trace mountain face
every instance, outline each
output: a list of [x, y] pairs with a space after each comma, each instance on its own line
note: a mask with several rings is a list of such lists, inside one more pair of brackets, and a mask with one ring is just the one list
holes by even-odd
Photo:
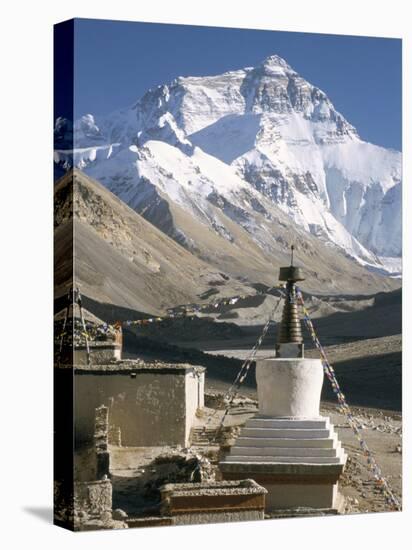
[[[336, 281], [340, 281], [336, 288], [345, 292], [351, 288], [355, 279], [360, 292], [371, 294], [382, 287], [382, 277], [375, 274], [366, 275], [366, 269], [354, 263], [354, 269], [350, 271], [351, 260], [318, 242], [311, 235], [308, 242], [304, 231], [298, 228], [296, 233], [288, 227], [286, 214], [281, 213], [277, 235], [279, 246], [274, 254], [266, 254], [242, 227], [223, 217], [234, 236], [234, 243], [202, 224], [175, 204], [171, 212], [179, 225], [197, 244], [196, 253], [192, 253], [149, 222], [95, 180], [76, 169], [65, 174], [55, 185], [55, 217], [56, 297], [65, 296], [72, 283], [79, 287], [83, 296], [101, 304], [109, 304], [149, 314], [164, 314], [167, 308], [190, 303], [206, 303], [226, 297], [256, 295], [255, 281], [272, 286], [279, 268], [288, 258], [282, 255], [282, 240], [292, 233], [308, 277], [305, 289], [315, 292], [334, 287]], [[394, 280], [385, 278], [383, 287], [388, 290], [393, 287]], [[70, 261], [74, 252], [74, 262]]]
[[[56, 166], [66, 169], [74, 165], [99, 181], [130, 206], [192, 252], [208, 254], [202, 243], [201, 232], [211, 232], [230, 245], [236, 245], [241, 231], [259, 249], [259, 253], [273, 258], [286, 253], [295, 236], [306, 243], [319, 243], [338, 257], [352, 258], [345, 268], [353, 271], [358, 264], [378, 273], [400, 275], [401, 258], [401, 153], [362, 141], [354, 128], [335, 108], [325, 93], [302, 78], [279, 56], [270, 56], [261, 65], [215, 76], [178, 78], [171, 83], [150, 90], [133, 106], [103, 117], [85, 116], [71, 124], [59, 118], [55, 129], [56, 146], [55, 157]], [[185, 221], [189, 218], [201, 228], [200, 234], [192, 231]], [[74, 152], [64, 147], [72, 135], [74, 140]], [[336, 279], [329, 289], [337, 290], [340, 282]]]
[[[222, 297], [242, 294], [248, 290], [242, 283], [231, 278], [196, 257], [139, 215], [101, 185], [76, 170], [69, 172], [55, 184], [55, 250], [58, 255], [56, 277], [56, 296], [65, 295], [73, 279], [84, 295], [101, 303], [108, 303], [147, 313], [158, 314], [177, 304], [199, 302], [199, 296], [218, 286]], [[74, 251], [74, 262], [66, 265], [64, 259], [70, 258]]]

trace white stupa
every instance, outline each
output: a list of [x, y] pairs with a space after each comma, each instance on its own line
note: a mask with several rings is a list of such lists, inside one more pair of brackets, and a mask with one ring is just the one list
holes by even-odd
[[295, 283], [303, 279], [300, 268], [292, 266], [280, 269], [280, 280], [286, 282], [286, 298], [277, 341], [275, 356], [256, 361], [256, 375], [259, 409], [258, 414], [247, 421], [230, 452], [219, 464], [224, 479], [236, 479], [251, 478], [267, 489], [266, 504], [267, 511], [309, 508], [320, 510], [338, 511], [343, 502], [338, 490], [338, 480], [344, 468], [347, 458], [329, 418], [320, 416], [320, 400], [324, 374], [321, 360], [304, 358], [304, 349], [297, 304]]

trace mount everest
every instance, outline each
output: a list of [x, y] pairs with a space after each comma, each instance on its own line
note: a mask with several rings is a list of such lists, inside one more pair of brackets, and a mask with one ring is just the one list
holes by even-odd
[[86, 115], [72, 123], [60, 117], [55, 126], [55, 166], [61, 172], [75, 166], [101, 183], [136, 211], [185, 247], [203, 259], [207, 259], [209, 243], [205, 235], [217, 235], [223, 263], [226, 247], [239, 246], [240, 232], [268, 257], [286, 255], [291, 240], [320, 244], [336, 254], [377, 273], [400, 276], [402, 244], [401, 239], [401, 153], [362, 141], [355, 129], [335, 108], [325, 93], [302, 78], [280, 57], [272, 55], [255, 68], [249, 67], [215, 76], [177, 78], [172, 82], [150, 90], [132, 106], [105, 116]]

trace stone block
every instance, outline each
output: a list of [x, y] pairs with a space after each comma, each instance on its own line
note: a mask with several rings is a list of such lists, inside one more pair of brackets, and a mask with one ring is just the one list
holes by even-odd
[[247, 479], [239, 481], [224, 481], [183, 484], [166, 484], [161, 489], [161, 500], [162, 516], [171, 517], [173, 525], [226, 522], [231, 521], [246, 521], [264, 519], [265, 500], [266, 490], [251, 479]]

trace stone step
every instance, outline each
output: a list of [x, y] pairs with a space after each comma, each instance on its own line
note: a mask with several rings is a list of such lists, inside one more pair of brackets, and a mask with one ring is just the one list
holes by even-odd
[[324, 438], [309, 438], [311, 439], [297, 438], [298, 439], [280, 437], [276, 438], [254, 437], [248, 437], [240, 436], [236, 441], [236, 446], [249, 447], [249, 446], [256, 447], [286, 447], [321, 448], [331, 448], [336, 447], [337, 436], [334, 432], [330, 437]]
[[273, 428], [250, 428], [246, 426], [241, 430], [241, 437], [271, 438], [314, 439], [327, 438], [331, 436], [331, 429], [317, 429], [287, 428], [283, 429]]
[[335, 448], [321, 448], [299, 447], [274, 447], [270, 446], [262, 447], [258, 447], [248, 446], [244, 447], [236, 445], [237, 446], [232, 447], [230, 455], [249, 456], [264, 456], [279, 457], [283, 456], [296, 457], [335, 457], [339, 456], [340, 444]]
[[205, 429], [202, 427], [195, 427], [191, 429], [190, 437], [190, 441], [192, 445], [197, 445], [206, 446], [210, 444], [215, 441], [216, 437], [216, 428], [209, 428]]
[[276, 464], [280, 463], [297, 464], [342, 464], [342, 459], [340, 456], [330, 457], [325, 457], [311, 456], [307, 457], [285, 456], [278, 456], [274, 457], [262, 455], [254, 455], [242, 456], [229, 454], [222, 462], [226, 464], [235, 463], [240, 463], [244, 464], [253, 463], [261, 463]]
[[307, 419], [297, 419], [261, 417], [255, 417], [247, 420], [245, 427], [250, 428], [260, 428], [283, 429], [289, 428], [296, 429], [329, 429], [330, 425], [329, 418]]

